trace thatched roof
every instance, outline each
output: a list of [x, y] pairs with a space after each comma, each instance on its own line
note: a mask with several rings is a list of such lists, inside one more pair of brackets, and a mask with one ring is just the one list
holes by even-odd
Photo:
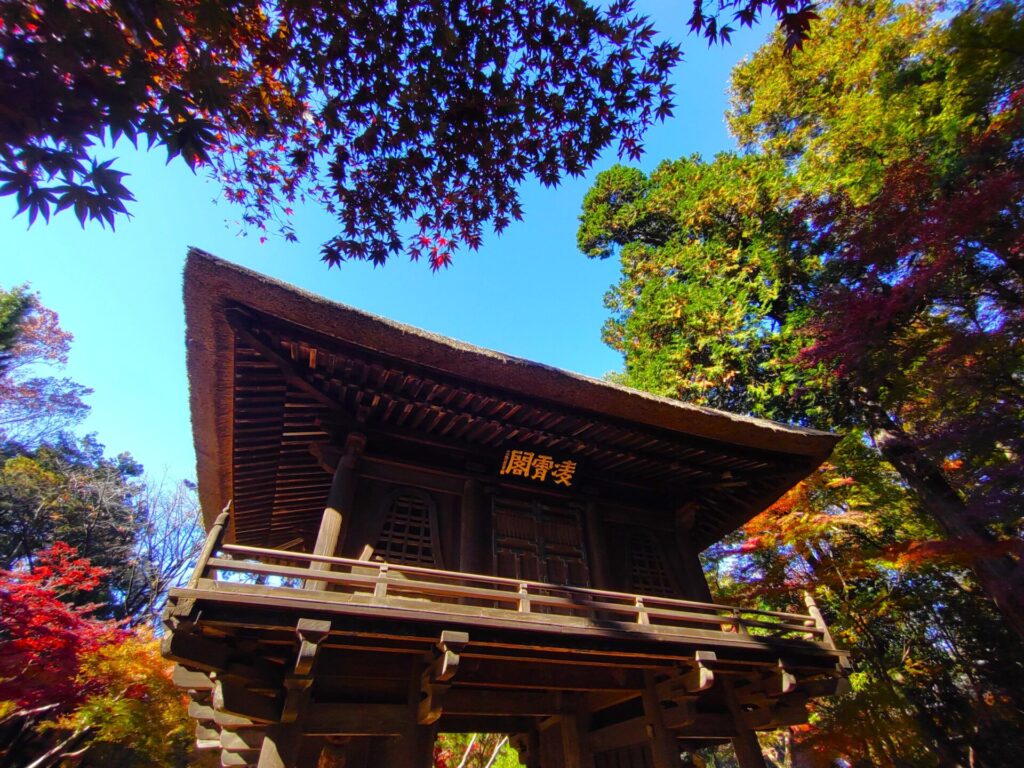
[[231, 498], [236, 504], [234, 536], [241, 541], [271, 545], [310, 535], [330, 483], [308, 447], [332, 440], [331, 424], [356, 416], [371, 431], [452, 446], [456, 450], [485, 457], [513, 444], [570, 452], [586, 463], [594, 489], [607, 482], [637, 489], [638, 499], [661, 499], [666, 508], [687, 502], [696, 510], [695, 537], [704, 547], [768, 505], [827, 458], [837, 439], [835, 435], [687, 404], [456, 341], [338, 304], [192, 249], [185, 270], [188, 365], [200, 495], [207, 521]]

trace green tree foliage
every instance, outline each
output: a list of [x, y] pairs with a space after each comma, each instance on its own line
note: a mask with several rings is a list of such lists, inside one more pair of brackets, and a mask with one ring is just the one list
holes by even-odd
[[623, 278], [610, 293], [606, 339], [625, 356], [624, 383], [709, 404], [852, 433], [828, 470], [721, 551], [719, 591], [782, 606], [795, 589], [811, 586], [858, 660], [854, 697], [824, 703], [816, 710], [811, 731], [791, 734], [791, 747], [813, 764], [831, 765], [833, 760], [892, 765], [1007, 765], [1022, 746], [998, 733], [1020, 733], [1020, 637], [1024, 632], [1021, 570], [1022, 310], [1021, 249], [1024, 17], [1018, 7], [1000, 2], [957, 8], [857, 0], [830, 6], [804, 50], [785, 55], [781, 39], [767, 45], [734, 72], [730, 124], [748, 153], [664, 163], [649, 176], [621, 167], [600, 175], [584, 202], [578, 242], [588, 256], [620, 258]]
[[617, 167], [601, 174], [585, 197], [578, 238], [580, 249], [589, 256], [603, 258], [617, 253], [622, 265], [622, 281], [605, 296], [613, 315], [605, 327], [605, 341], [624, 354], [626, 383], [644, 389], [731, 410], [746, 411], [807, 422], [820, 412], [820, 391], [806, 388], [807, 372], [793, 370], [791, 359], [807, 342], [794, 319], [806, 310], [809, 279], [819, 262], [806, 244], [807, 224], [791, 216], [787, 208], [794, 190], [783, 163], [773, 158], [722, 154], [711, 164], [694, 157], [662, 163], [648, 178], [635, 169]]
[[0, 376], [5, 375], [13, 355], [12, 349], [17, 339], [26, 314], [29, 310], [30, 301], [24, 290], [16, 289], [12, 291], [0, 291]]
[[[338, 219], [339, 233], [322, 246], [323, 260], [368, 259], [381, 263], [398, 251], [428, 258], [435, 269], [448, 263], [456, 246], [478, 247], [487, 222], [499, 231], [522, 214], [516, 188], [528, 175], [553, 185], [565, 174], [579, 175], [610, 145], [632, 159], [641, 151], [644, 129], [672, 113], [670, 71], [681, 56], [677, 45], [659, 40], [649, 20], [624, 0], [603, 4], [549, 0], [450, 3], [437, 0], [422, 3], [285, 0], [161, 0], [149, 3], [44, 1], [0, 4], [0, 195], [13, 195], [30, 222], [68, 208], [83, 224], [90, 219], [112, 226], [133, 198], [113, 160], [100, 158], [99, 145], [122, 138], [162, 146], [194, 168], [204, 165], [223, 187], [226, 199], [241, 206], [246, 223], [262, 230], [276, 226], [287, 239], [295, 238], [289, 219], [297, 201], [316, 200]], [[712, 8], [694, 0], [688, 27], [711, 41], [727, 41], [734, 25], [751, 25], [763, 9], [779, 20], [790, 47], [801, 44], [815, 16], [812, 3], [789, 0], [727, 0]], [[413, 221], [417, 236], [403, 243], [400, 223]]]
[[499, 734], [440, 734], [434, 749], [434, 768], [520, 768], [521, 764], [515, 749], [510, 745], [506, 736]]

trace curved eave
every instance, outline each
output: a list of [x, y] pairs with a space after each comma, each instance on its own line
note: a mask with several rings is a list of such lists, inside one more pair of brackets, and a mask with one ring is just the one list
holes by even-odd
[[[478, 385], [508, 391], [563, 407], [679, 435], [712, 440], [744, 448], [792, 456], [809, 472], [828, 457], [839, 438], [832, 434], [683, 403], [439, 336], [342, 305], [219, 259], [193, 247], [189, 252], [185, 273], [186, 339], [191, 403], [200, 497], [208, 525], [231, 496], [232, 481], [233, 333], [225, 318], [226, 307], [241, 305], [365, 349], [386, 351], [388, 355]], [[764, 499], [764, 507], [775, 500]]]

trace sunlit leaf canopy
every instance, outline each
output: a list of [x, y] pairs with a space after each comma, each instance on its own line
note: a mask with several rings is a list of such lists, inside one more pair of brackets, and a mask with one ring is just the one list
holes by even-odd
[[[170, 157], [210, 170], [249, 227], [293, 239], [292, 209], [310, 200], [337, 216], [338, 232], [321, 247], [325, 262], [364, 258], [379, 264], [398, 253], [427, 258], [434, 269], [448, 264], [456, 247], [478, 248], [487, 225], [499, 232], [523, 214], [516, 188], [530, 176], [549, 186], [586, 170], [609, 146], [631, 160], [640, 156], [645, 129], [673, 113], [670, 73], [682, 53], [625, 0], [599, 6], [580, 1], [504, 0], [357, 2], [166, 0], [148, 3], [125, 0], [44, 1], [0, 4], [0, 195], [15, 195], [18, 209], [32, 221], [69, 208], [79, 220], [114, 226], [133, 197], [117, 167], [97, 145], [123, 139], [165, 146]], [[697, 0], [687, 25], [710, 42], [728, 41], [734, 25], [752, 25], [763, 9], [781, 22], [791, 47], [801, 43], [814, 16], [808, 4], [786, 0], [726, 2], [713, 14]]]
[[1024, 491], [1022, 413], [1024, 254], [1024, 15], [1019, 4], [840, 0], [825, 7], [804, 50], [787, 54], [778, 36], [733, 71], [729, 125], [746, 152], [666, 161], [649, 173], [619, 165], [598, 175], [583, 204], [577, 243], [588, 257], [619, 259], [622, 277], [607, 295], [606, 340], [624, 355], [623, 382], [686, 400], [848, 431], [826, 466], [727, 541], [705, 552], [718, 599], [784, 610], [800, 588], [813, 591], [837, 641], [854, 653], [853, 695], [814, 703], [810, 723], [786, 734], [785, 757], [800, 765], [1010, 765], [1020, 753], [1021, 640], [1024, 636], [1024, 543], [1020, 500]]

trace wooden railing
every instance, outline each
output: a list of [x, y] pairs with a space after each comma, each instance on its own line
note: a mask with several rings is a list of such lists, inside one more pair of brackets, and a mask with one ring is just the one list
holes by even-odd
[[643, 631], [699, 629], [727, 633], [733, 638], [799, 640], [830, 650], [836, 649], [819, 610], [810, 601], [807, 614], [762, 610], [498, 577], [246, 546], [222, 544], [224, 525], [214, 525], [188, 588], [200, 588], [210, 581], [235, 584], [256, 583], [285, 590], [312, 590], [323, 599], [357, 601], [363, 604], [409, 608], [428, 603], [454, 614], [480, 613], [510, 619], [580, 624], [581, 620], [595, 627]]

